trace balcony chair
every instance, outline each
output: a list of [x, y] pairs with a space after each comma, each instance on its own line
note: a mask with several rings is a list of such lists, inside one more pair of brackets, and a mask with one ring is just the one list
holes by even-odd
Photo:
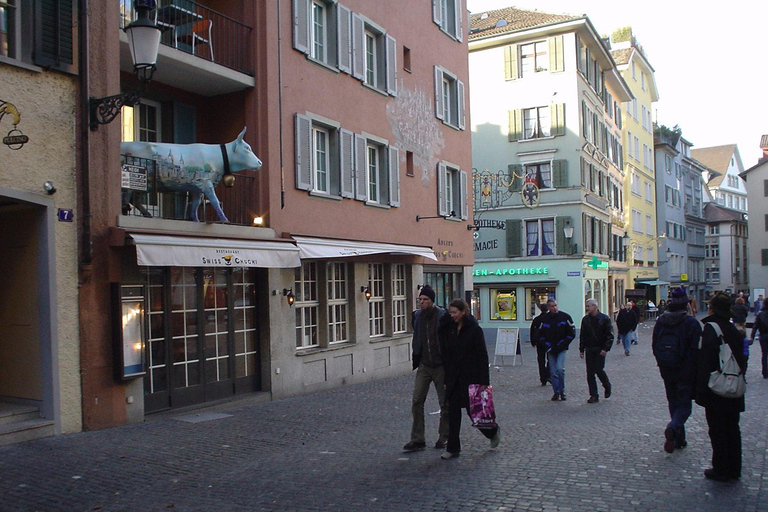
[[191, 53], [197, 55], [196, 47], [201, 44], [208, 45], [210, 56], [210, 60], [214, 62], [214, 53], [212, 45], [212, 20], [199, 20], [175, 27], [175, 46], [178, 47], [180, 43], [191, 48]]

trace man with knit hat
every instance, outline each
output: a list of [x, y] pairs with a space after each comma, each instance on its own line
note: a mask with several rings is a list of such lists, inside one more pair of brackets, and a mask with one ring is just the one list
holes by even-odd
[[426, 446], [424, 405], [429, 391], [430, 384], [434, 384], [440, 406], [439, 438], [435, 444], [435, 448], [442, 449], [446, 446], [449, 431], [448, 424], [448, 409], [445, 399], [444, 374], [443, 360], [438, 337], [438, 326], [441, 321], [451, 321], [445, 309], [435, 306], [435, 291], [428, 285], [424, 285], [419, 292], [419, 310], [415, 311], [412, 320], [413, 333], [412, 354], [413, 368], [416, 372], [412, 403], [412, 413], [413, 421], [410, 440], [402, 449], [408, 452], [423, 450]]
[[712, 467], [704, 471], [705, 478], [717, 481], [727, 481], [740, 478], [742, 465], [741, 433], [739, 425], [740, 415], [745, 409], [744, 395], [738, 398], [728, 398], [717, 395], [709, 389], [708, 384], [711, 372], [719, 369], [719, 357], [721, 341], [719, 333], [711, 324], [717, 324], [721, 331], [723, 340], [728, 344], [743, 373], [746, 369], [747, 360], [743, 348], [743, 337], [731, 322], [732, 313], [730, 296], [719, 291], [709, 302], [709, 315], [702, 320], [704, 327], [702, 332], [700, 349], [698, 355], [696, 390], [696, 403], [704, 408], [712, 447]]
[[685, 289], [681, 287], [673, 290], [666, 311], [657, 319], [652, 336], [652, 348], [665, 388], [669, 411], [671, 419], [664, 432], [665, 437], [664, 450], [668, 453], [687, 447], [684, 424], [691, 414], [697, 373], [696, 365], [698, 346], [701, 334], [701, 324], [692, 316], [688, 315], [688, 297]]

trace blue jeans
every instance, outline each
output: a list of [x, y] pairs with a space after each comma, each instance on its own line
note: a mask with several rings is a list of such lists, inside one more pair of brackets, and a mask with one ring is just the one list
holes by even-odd
[[685, 431], [684, 426], [692, 411], [692, 403], [694, 383], [691, 377], [681, 378], [673, 374], [662, 375], [665, 387], [666, 394], [671, 421], [668, 423], [667, 428], [671, 428], [675, 431], [676, 437], [676, 442], [678, 446], [685, 442]]
[[547, 354], [550, 372], [550, 378], [554, 393], [564, 393], [565, 385], [565, 358], [567, 351], [564, 350], [555, 354], [550, 352]]
[[634, 332], [630, 331], [622, 335], [622, 334], [617, 335], [622, 342], [624, 349], [625, 353], [629, 353], [630, 351], [630, 346], [631, 342], [633, 339], [633, 333]]

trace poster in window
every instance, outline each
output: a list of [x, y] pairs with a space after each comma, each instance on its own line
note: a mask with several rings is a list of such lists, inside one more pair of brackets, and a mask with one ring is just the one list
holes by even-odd
[[496, 297], [496, 313], [495, 318], [502, 320], [516, 320], [517, 316], [516, 293], [498, 293]]

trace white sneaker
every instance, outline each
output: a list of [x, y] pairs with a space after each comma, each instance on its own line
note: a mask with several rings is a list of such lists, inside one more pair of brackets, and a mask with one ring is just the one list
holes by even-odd
[[491, 448], [495, 448], [499, 445], [500, 441], [500, 430], [497, 430], [496, 434], [490, 439], [490, 446]]
[[441, 459], [446, 460], [459, 457], [460, 456], [460, 452], [456, 452], [454, 453], [450, 452], [446, 452], [441, 455]]

